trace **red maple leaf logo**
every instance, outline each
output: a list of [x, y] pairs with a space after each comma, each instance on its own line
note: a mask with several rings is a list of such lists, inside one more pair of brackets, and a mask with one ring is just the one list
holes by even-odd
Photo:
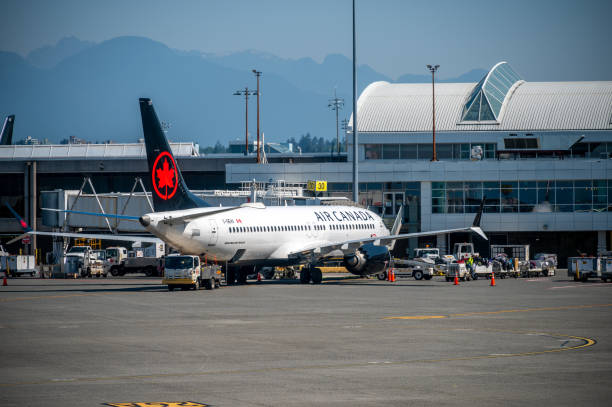
[[154, 190], [158, 197], [164, 200], [167, 200], [173, 197], [177, 189], [178, 179], [176, 164], [169, 152], [165, 151], [158, 155], [153, 165], [153, 168], [151, 172]]
[[167, 187], [173, 188], [174, 186], [173, 180], [174, 176], [174, 169], [170, 169], [167, 159], [163, 161], [162, 169], [156, 169], [156, 174], [159, 179], [158, 188], [165, 188], [163, 187], [169, 188]]

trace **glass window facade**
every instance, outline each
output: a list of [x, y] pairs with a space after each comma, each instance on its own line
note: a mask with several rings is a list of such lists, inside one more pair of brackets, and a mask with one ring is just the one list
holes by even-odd
[[521, 80], [520, 76], [507, 63], [503, 62], [495, 66], [475, 87], [468, 98], [463, 108], [462, 121], [481, 121], [485, 122], [490, 121], [495, 121], [499, 116], [503, 102], [509, 90], [517, 81]]
[[[365, 144], [365, 160], [386, 160], [409, 159], [430, 160], [433, 155], [433, 149], [432, 144]], [[483, 159], [495, 159], [497, 146], [495, 143], [465, 143], [461, 144], [440, 143], [436, 144], [437, 159], [468, 160], [471, 158], [471, 151], [472, 147], [478, 146], [482, 147], [484, 154]]]
[[496, 181], [474, 182], [432, 182], [432, 213], [476, 213], [481, 201], [485, 197], [484, 212], [493, 213], [538, 212], [603, 212], [612, 210], [612, 180], [584, 180], [562, 181], [547, 180], [543, 181]]

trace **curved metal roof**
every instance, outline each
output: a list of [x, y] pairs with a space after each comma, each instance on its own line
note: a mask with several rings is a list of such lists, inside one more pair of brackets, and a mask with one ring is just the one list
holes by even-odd
[[[490, 106], [493, 111], [497, 111], [496, 120], [464, 120], [465, 106], [475, 91], [487, 93], [486, 83], [495, 83], [489, 79], [503, 63], [499, 63], [478, 83], [440, 83], [435, 85], [436, 103], [436, 131], [459, 131], [536, 130], [612, 130], [612, 81], [590, 82], [528, 82], [518, 79], [509, 85], [499, 106]], [[360, 132], [430, 132], [432, 127], [431, 84], [393, 84], [386, 82], [375, 82], [368, 86], [359, 97], [358, 106], [359, 117], [358, 124]], [[491, 101], [487, 94], [487, 101]]]

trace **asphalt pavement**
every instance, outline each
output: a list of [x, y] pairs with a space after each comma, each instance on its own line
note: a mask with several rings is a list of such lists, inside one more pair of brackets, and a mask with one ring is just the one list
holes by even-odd
[[185, 405], [244, 406], [404, 406], [408, 405], [537, 406], [610, 405], [612, 374], [612, 284], [593, 280], [586, 283], [575, 282], [560, 273], [556, 277], [497, 280], [494, 288], [488, 280], [462, 282], [457, 287], [438, 276], [431, 280], [398, 279], [396, 283], [326, 274], [323, 285], [302, 285], [294, 281], [270, 281], [214, 290], [168, 292], [156, 278], [135, 277], [69, 280], [8, 279], [9, 286], [0, 288], [0, 406], [143, 406], [155, 402], [193, 402]]

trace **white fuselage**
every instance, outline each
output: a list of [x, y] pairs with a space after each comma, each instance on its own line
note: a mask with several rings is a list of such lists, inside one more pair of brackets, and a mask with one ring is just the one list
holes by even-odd
[[[184, 254], [207, 255], [209, 259], [215, 258], [219, 261], [260, 262], [281, 263], [288, 260], [288, 254], [315, 245], [322, 245], [377, 236], [382, 237], [390, 233], [379, 216], [371, 211], [362, 208], [343, 206], [280, 206], [276, 207], [242, 207], [226, 212], [198, 217], [189, 221], [167, 224], [161, 221], [168, 216], [168, 211], [148, 214], [151, 220], [150, 226], [145, 227], [148, 231], [169, 243]], [[175, 217], [190, 210], [173, 212]]]

